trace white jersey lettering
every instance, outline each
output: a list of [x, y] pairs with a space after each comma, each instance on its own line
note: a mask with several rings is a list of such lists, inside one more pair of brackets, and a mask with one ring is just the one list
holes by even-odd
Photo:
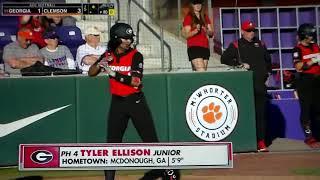
[[313, 53], [315, 54], [311, 54], [303, 56], [303, 59], [308, 59], [320, 57], [320, 53]]
[[131, 70], [131, 67], [129, 66], [108, 66], [114, 71], [119, 72], [119, 71], [123, 72], [127, 72]]

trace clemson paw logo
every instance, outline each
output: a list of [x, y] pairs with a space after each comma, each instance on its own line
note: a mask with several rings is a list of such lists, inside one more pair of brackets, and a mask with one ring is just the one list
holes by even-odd
[[202, 109], [203, 114], [203, 118], [206, 122], [212, 124], [216, 122], [214, 121], [220, 120], [223, 114], [220, 111], [220, 106], [218, 105], [214, 105], [214, 103], [213, 102], [208, 105], [204, 106]]

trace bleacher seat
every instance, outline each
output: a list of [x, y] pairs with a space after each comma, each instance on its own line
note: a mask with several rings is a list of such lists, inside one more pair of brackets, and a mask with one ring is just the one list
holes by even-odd
[[0, 16], [0, 28], [7, 28], [8, 30], [12, 35], [16, 35], [16, 34], [18, 30], [18, 17], [16, 16]]
[[62, 26], [56, 29], [56, 30], [59, 37], [60, 44], [65, 45], [69, 48], [74, 58], [76, 58], [76, 54], [77, 48], [81, 45], [85, 43], [85, 41], [82, 37], [82, 34], [81, 29], [75, 26]]
[[11, 35], [16, 35], [12, 33], [10, 28], [2, 27], [0, 27], [0, 47], [3, 47], [7, 44], [11, 42], [12, 42]]
[[0, 20], [2, 28], [4, 26], [13, 26], [18, 27], [18, 16], [0, 16]]
[[11, 35], [15, 35], [11, 33], [11, 29], [10, 28], [0, 27], [0, 64], [3, 63], [2, 57], [3, 53], [3, 50], [4, 46], [5, 46], [10, 43], [12, 42]]
[[57, 35], [58, 33], [60, 43], [69, 47], [69, 46], [73, 47], [78, 46], [85, 43], [84, 39], [82, 37], [82, 33], [80, 29], [78, 27], [74, 26], [64, 26], [57, 28]]

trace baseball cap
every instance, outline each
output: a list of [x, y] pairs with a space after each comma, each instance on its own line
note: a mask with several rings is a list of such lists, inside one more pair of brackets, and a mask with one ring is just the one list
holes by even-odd
[[17, 35], [26, 39], [33, 39], [34, 38], [33, 33], [30, 29], [20, 29], [17, 34], [19, 34]]
[[254, 23], [252, 21], [248, 20], [247, 20], [243, 22], [241, 26], [241, 29], [245, 31], [251, 30], [255, 30], [255, 26], [256, 27]]
[[57, 31], [47, 31], [49, 32], [45, 32], [43, 36], [43, 39], [53, 39], [58, 38], [58, 36], [56, 32]]
[[204, 0], [191, 0], [191, 3], [194, 4], [203, 4]]
[[101, 33], [101, 31], [96, 27], [88, 27], [85, 31], [85, 35], [100, 35]]

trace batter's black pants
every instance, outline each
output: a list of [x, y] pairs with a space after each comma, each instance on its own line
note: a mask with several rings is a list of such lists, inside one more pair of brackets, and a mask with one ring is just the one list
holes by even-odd
[[305, 135], [308, 136], [313, 135], [310, 133], [306, 133], [306, 130], [316, 129], [320, 130], [315, 126], [319, 127], [320, 121], [320, 75], [316, 76], [311, 74], [301, 73], [297, 77], [296, 81], [296, 85], [299, 98], [300, 107], [301, 107], [300, 121], [303, 128], [305, 132]]
[[[121, 143], [124, 134], [128, 124], [129, 119], [132, 119], [133, 124], [137, 131], [143, 142], [159, 142], [156, 132], [151, 112], [147, 104], [144, 94], [142, 92], [123, 97], [113, 95], [109, 112], [107, 132], [107, 142], [112, 143]], [[165, 170], [151, 170], [146, 173], [144, 179], [155, 179], [163, 176]], [[115, 175], [115, 171], [108, 170], [110, 171], [105, 171], [105, 176], [106, 180], [114, 180]]]
[[151, 113], [146, 101], [145, 97], [143, 93], [137, 93], [126, 97], [122, 97], [113, 95], [112, 97], [111, 106], [109, 112], [107, 134], [107, 142], [114, 143], [118, 143], [122, 142], [122, 139], [128, 124], [129, 119], [132, 119], [132, 122], [143, 142], [159, 142], [156, 132], [154, 124]]

